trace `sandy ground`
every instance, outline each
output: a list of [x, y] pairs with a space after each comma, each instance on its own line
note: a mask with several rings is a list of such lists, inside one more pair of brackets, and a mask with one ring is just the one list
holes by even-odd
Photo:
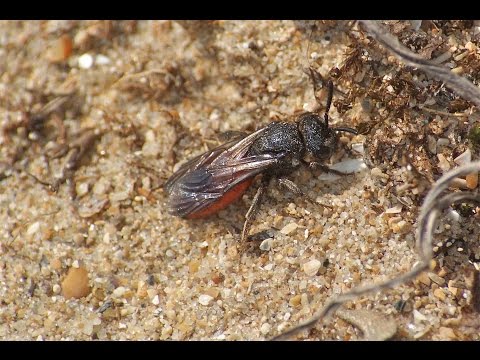
[[[301, 322], [320, 309], [328, 299], [364, 282], [371, 283], [407, 271], [418, 260], [413, 245], [417, 204], [401, 204], [386, 185], [385, 175], [377, 166], [334, 181], [303, 169], [289, 177], [316, 203], [295, 196], [272, 184], [250, 233], [269, 231], [261, 250], [257, 241], [245, 246], [239, 242], [244, 216], [255, 194], [255, 185], [240, 201], [207, 220], [186, 221], [168, 214], [162, 185], [177, 164], [216, 145], [218, 134], [228, 130], [252, 131], [276, 119], [294, 119], [293, 115], [316, 106], [311, 82], [302, 69], [312, 60], [322, 75], [342, 62], [349, 39], [344, 24], [327, 24], [312, 39], [303, 24], [290, 21], [225, 21], [210, 23], [161, 21], [117, 22], [76, 21], [0, 22], [0, 119], [2, 123], [0, 201], [0, 339], [66, 340], [113, 339], [268, 339]], [[456, 244], [441, 254], [431, 272], [406, 285], [346, 304], [345, 309], [367, 309], [398, 329], [394, 339], [478, 339], [478, 320], [472, 305], [472, 266]], [[299, 335], [298, 339], [362, 339], [363, 331], [336, 316]], [[463, 223], [450, 223], [438, 240], [478, 238], [478, 223], [468, 219]], [[333, 162], [363, 156], [347, 149], [364, 142], [365, 136], [342, 136], [342, 149], [334, 157]], [[340, 117], [332, 107], [332, 123], [356, 127], [361, 120], [353, 116]]]

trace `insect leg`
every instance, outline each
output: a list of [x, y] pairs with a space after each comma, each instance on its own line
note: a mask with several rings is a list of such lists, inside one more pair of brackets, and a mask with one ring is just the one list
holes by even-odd
[[304, 197], [306, 197], [306, 194], [292, 181], [285, 178], [279, 178], [278, 180], [278, 184], [283, 187], [290, 191], [296, 195]]
[[251, 205], [245, 216], [245, 220], [242, 233], [241, 241], [244, 242], [248, 235], [249, 230], [257, 212], [260, 206], [262, 198], [265, 192], [267, 186], [270, 179], [268, 177], [264, 178], [263, 177], [260, 187], [258, 188]]
[[332, 207], [328, 205], [321, 203], [316, 203], [318, 202], [314, 199], [310, 197], [305, 193], [293, 182], [292, 181], [285, 178], [279, 178], [278, 181], [279, 185], [286, 188], [288, 190], [297, 195], [302, 197], [308, 201], [313, 204], [319, 204], [324, 207], [330, 208], [331, 209]]

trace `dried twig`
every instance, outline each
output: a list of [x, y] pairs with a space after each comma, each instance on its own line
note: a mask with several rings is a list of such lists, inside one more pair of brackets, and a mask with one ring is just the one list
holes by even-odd
[[376, 21], [361, 20], [360, 22], [362, 25], [372, 37], [407, 65], [418, 68], [422, 70], [429, 75], [434, 78], [445, 83], [445, 85], [455, 91], [458, 95], [480, 107], [480, 89], [467, 79], [452, 72], [446, 67], [438, 65], [429, 60], [423, 58], [419, 55], [411, 51], [400, 43], [397, 38], [392, 35]]
[[333, 314], [342, 304], [346, 302], [367, 294], [379, 292], [384, 289], [391, 288], [416, 278], [419, 274], [428, 269], [431, 260], [433, 256], [432, 243], [433, 232], [440, 213], [445, 208], [454, 203], [469, 201], [480, 202], [480, 196], [478, 193], [466, 192], [457, 192], [448, 194], [441, 197], [442, 192], [447, 189], [451, 182], [458, 177], [466, 175], [470, 173], [480, 171], [480, 161], [476, 161], [462, 166], [446, 173], [435, 183], [425, 199], [420, 211], [416, 236], [416, 245], [420, 255], [421, 260], [412, 270], [404, 274], [379, 284], [373, 284], [355, 288], [348, 292], [333, 299], [317, 314], [303, 323], [277, 336], [274, 340], [279, 340], [287, 338], [312, 327], [318, 322]]

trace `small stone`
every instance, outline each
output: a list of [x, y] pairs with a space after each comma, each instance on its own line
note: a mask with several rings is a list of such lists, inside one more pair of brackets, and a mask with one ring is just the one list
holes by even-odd
[[109, 58], [101, 54], [100, 54], [96, 56], [95, 60], [95, 64], [102, 65], [107, 65], [111, 62]]
[[86, 182], [80, 182], [76, 184], [76, 193], [77, 197], [81, 197], [87, 194], [89, 190], [89, 184]]
[[55, 63], [61, 62], [67, 60], [70, 56], [72, 52], [73, 45], [72, 40], [67, 34], [64, 34], [51, 46], [47, 52], [46, 57], [50, 62]]
[[442, 286], [444, 285], [446, 281], [441, 277], [434, 273], [429, 273], [428, 275], [429, 277], [432, 281], [440, 286]]
[[437, 141], [437, 150], [439, 147], [448, 146], [450, 142], [449, 139], [445, 138], [439, 138]]
[[116, 298], [122, 298], [126, 291], [126, 288], [122, 286], [121, 286], [119, 287], [118, 287], [113, 291], [112, 296]]
[[427, 286], [430, 286], [431, 282], [431, 280], [427, 273], [423, 272], [416, 278], [420, 281], [420, 282]]
[[189, 273], [192, 274], [196, 273], [198, 270], [200, 265], [200, 261], [193, 259], [195, 260], [191, 260], [188, 265], [189, 267]]
[[137, 293], [136, 293], [138, 297], [142, 299], [143, 298], [147, 297], [148, 293], [147, 292], [147, 287], [145, 282], [143, 281], [139, 281], [137, 285]]
[[449, 290], [452, 294], [452, 295], [456, 296], [458, 292], [459, 289], [458, 288], [453, 285], [455, 285], [455, 281], [453, 280], [449, 280], [448, 284], [448, 288]]
[[93, 58], [90, 54], [86, 53], [87, 54], [84, 54], [78, 58], [78, 66], [83, 69], [90, 69], [93, 64]]
[[454, 331], [450, 328], [444, 327], [440, 327], [439, 330], [439, 335], [442, 340], [453, 340], [457, 339], [457, 337]]
[[78, 209], [78, 213], [80, 217], [84, 218], [88, 218], [93, 216], [99, 213], [100, 212], [105, 208], [106, 208], [109, 203], [109, 199], [92, 199], [89, 204], [81, 204]]
[[442, 288], [436, 288], [438, 289], [434, 290], [433, 295], [442, 301], [443, 301], [447, 298], [446, 297], [445, 293]]
[[213, 299], [213, 297], [209, 295], [205, 294], [203, 294], [199, 296], [199, 300], [198, 300], [201, 305], [208, 306]]
[[265, 323], [261, 326], [260, 330], [263, 335], [267, 335], [270, 331], [271, 329], [271, 325], [267, 323]]
[[417, 310], [415, 308], [412, 313], [413, 313], [414, 322], [417, 324], [421, 322], [423, 322], [427, 321], [427, 318]]
[[273, 240], [272, 238], [268, 238], [264, 240], [263, 240], [260, 245], [259, 248], [263, 251], [268, 251], [272, 248], [271, 247]]
[[289, 303], [290, 305], [295, 307], [300, 305], [301, 303], [301, 294], [298, 294], [296, 295], [290, 299]]
[[478, 173], [471, 173], [466, 176], [466, 184], [469, 189], [473, 189], [477, 188], [478, 184]]
[[40, 230], [40, 222], [35, 222], [29, 226], [27, 230], [27, 235], [31, 236], [32, 235], [36, 233]]
[[78, 233], [73, 235], [73, 240], [75, 244], [79, 247], [84, 245], [85, 243], [85, 238], [82, 233]]
[[298, 224], [292, 222], [283, 227], [280, 231], [281, 234], [287, 235], [294, 232], [298, 227]]
[[401, 212], [402, 211], [402, 207], [401, 205], [397, 205], [397, 206], [390, 208], [386, 209], [385, 212], [387, 214], [396, 214]]
[[319, 260], [315, 259], [313, 259], [303, 265], [303, 269], [306, 274], [310, 276], [312, 276], [316, 275], [318, 271], [321, 266], [321, 262]]
[[91, 290], [88, 283], [89, 282], [87, 270], [83, 267], [75, 268], [76, 267], [71, 267], [67, 275], [63, 281], [61, 287], [62, 285], [63, 296], [67, 299], [74, 298], [78, 299], [87, 296]]
[[463, 165], [471, 162], [471, 151], [472, 150], [468, 149], [453, 160], [458, 165]]
[[430, 153], [435, 154], [437, 153], [437, 144], [436, 140], [433, 136], [429, 135], [427, 135], [427, 147]]
[[362, 143], [354, 143], [350, 146], [352, 146], [352, 150], [358, 153], [363, 154], [364, 154], [365, 150], [364, 149], [364, 144]]
[[443, 154], [437, 154], [437, 157], [439, 161], [438, 165], [440, 169], [441, 169], [443, 173], [448, 172], [446, 171], [450, 170], [450, 165], [449, 163]]
[[152, 304], [154, 305], [158, 305], [160, 304], [160, 300], [158, 295], [155, 295], [153, 299], [152, 300]]
[[60, 294], [61, 290], [61, 289], [60, 285], [57, 284], [53, 285], [53, 286], [52, 290], [54, 294]]
[[52, 268], [52, 269], [57, 271], [61, 269], [62, 268], [62, 264], [60, 260], [57, 258], [51, 260], [50, 265]]

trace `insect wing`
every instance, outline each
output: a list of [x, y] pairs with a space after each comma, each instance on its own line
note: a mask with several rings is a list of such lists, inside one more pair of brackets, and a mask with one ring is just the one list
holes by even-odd
[[227, 143], [229, 147], [223, 145], [208, 152], [192, 160], [180, 168], [169, 180], [166, 188], [169, 193], [169, 208], [171, 213], [178, 216], [185, 217], [206, 208], [219, 199], [236, 185], [260, 173], [275, 164], [285, 154], [265, 154], [253, 156], [245, 156], [252, 144], [265, 129], [261, 129], [243, 139]]

